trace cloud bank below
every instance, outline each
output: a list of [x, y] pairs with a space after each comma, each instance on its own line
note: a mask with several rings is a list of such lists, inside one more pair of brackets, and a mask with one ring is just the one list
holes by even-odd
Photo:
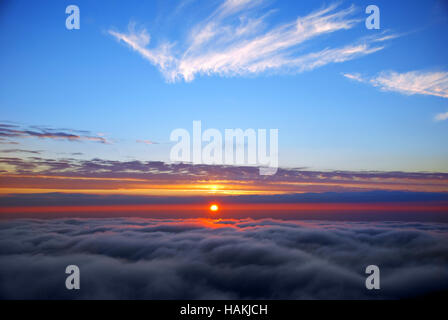
[[[365, 299], [418, 297], [448, 289], [448, 229], [446, 224], [426, 223], [366, 223], [302, 222], [274, 220], [205, 220], [197, 219], [175, 220], [135, 219], [56, 219], [52, 220], [16, 220], [0, 223], [0, 298], [5, 299], [330, 299]], [[81, 289], [76, 291], [65, 290], [65, 267], [70, 264], [77, 264], [81, 271]], [[366, 291], [364, 269], [372, 263], [381, 268], [381, 290]]]

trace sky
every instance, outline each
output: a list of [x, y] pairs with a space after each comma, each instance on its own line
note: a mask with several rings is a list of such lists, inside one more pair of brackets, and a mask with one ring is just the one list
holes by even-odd
[[[0, 53], [0, 103], [2, 110], [0, 121], [0, 195], [21, 201], [13, 197], [54, 193], [99, 196], [117, 195], [170, 197], [183, 196], [268, 196], [311, 193], [376, 191], [441, 193], [437, 201], [446, 201], [448, 173], [448, 152], [445, 141], [448, 133], [448, 67], [446, 63], [448, 7], [444, 1], [374, 2], [380, 11], [380, 29], [367, 29], [366, 1], [340, 2], [245, 0], [202, 1], [184, 0], [180, 1], [127, 1], [124, 7], [120, 1], [79, 1], [80, 29], [67, 30], [65, 8], [72, 2], [64, 1], [53, 2], [3, 1], [0, 8], [0, 41], [4, 44]], [[251, 167], [214, 165], [210, 166], [172, 163], [169, 156], [174, 143], [169, 138], [174, 129], [183, 128], [191, 132], [194, 120], [201, 121], [203, 129], [279, 129], [279, 171], [271, 177], [261, 177]], [[375, 201], [389, 199], [382, 194]]]
[[[448, 2], [440, 0], [399, 1], [163, 0], [53, 1], [2, 0], [0, 8], [0, 299], [385, 299], [421, 297], [448, 291], [448, 240], [448, 63]], [[178, 127], [192, 133], [194, 121], [201, 121], [202, 129], [278, 129], [278, 169], [273, 175], [261, 175], [258, 167], [241, 164], [196, 164], [172, 161], [169, 154], [174, 145], [169, 136]], [[82, 270], [81, 290], [65, 290], [66, 266], [74, 264]], [[365, 290], [366, 266], [374, 264], [381, 268], [381, 290]], [[80, 11], [80, 29], [66, 29], [66, 6], [77, 5]], [[366, 6], [374, 4], [380, 9], [380, 29], [366, 28]]]
[[[28, 126], [34, 125], [75, 130], [85, 130], [114, 142], [110, 144], [76, 143], [46, 139], [24, 139], [23, 148], [43, 151], [53, 158], [57, 152], [83, 153], [83, 158], [97, 157], [120, 160], [168, 160], [170, 132], [177, 128], [191, 129], [193, 120], [201, 120], [205, 128], [275, 128], [279, 129], [280, 166], [327, 170], [361, 170], [448, 171], [445, 141], [448, 131], [446, 119], [448, 90], [446, 51], [447, 6], [441, 1], [417, 1], [410, 3], [377, 1], [381, 16], [379, 31], [365, 28], [367, 2], [263, 1], [192, 1], [129, 1], [124, 8], [119, 1], [100, 2], [80, 1], [81, 25], [80, 30], [66, 30], [65, 23], [67, 1], [32, 3], [25, 1], [3, 1], [0, 38], [4, 45], [0, 54], [2, 120]], [[224, 61], [219, 61], [219, 54], [226, 54]], [[160, 143], [149, 145], [136, 140]], [[303, 28], [301, 32], [296, 28], [301, 22]]]

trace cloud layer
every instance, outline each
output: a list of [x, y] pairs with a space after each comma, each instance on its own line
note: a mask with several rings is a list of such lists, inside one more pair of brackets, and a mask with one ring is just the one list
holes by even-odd
[[169, 82], [181, 80], [192, 81], [198, 74], [207, 75], [232, 76], [254, 74], [268, 71], [286, 71], [299, 72], [308, 71], [324, 65], [346, 61], [381, 50], [383, 46], [373, 44], [394, 38], [381, 37], [361, 40], [338, 47], [330, 48], [325, 46], [304, 54], [304, 43], [323, 35], [353, 28], [360, 20], [353, 17], [356, 10], [353, 6], [341, 10], [334, 4], [292, 21], [272, 26], [268, 22], [268, 18], [274, 11], [260, 12], [264, 8], [263, 1], [226, 0], [206, 18], [198, 23], [189, 30], [187, 38], [180, 43], [168, 42], [149, 48], [151, 38], [146, 29], [136, 30], [135, 23], [130, 23], [127, 33], [109, 29], [110, 34], [120, 41], [124, 42], [158, 68]]
[[257, 167], [213, 165], [195, 165], [183, 163], [167, 163], [156, 161], [120, 161], [95, 158], [90, 160], [72, 158], [52, 159], [36, 156], [31, 156], [25, 159], [4, 156], [0, 158], [0, 174], [3, 188], [15, 189], [17, 193], [19, 188], [35, 188], [37, 192], [43, 192], [47, 189], [63, 191], [72, 189], [82, 190], [125, 190], [163, 189], [176, 191], [176, 185], [179, 190], [187, 191], [190, 184], [192, 191], [214, 191], [220, 194], [261, 194], [310, 192], [370, 190], [400, 190], [434, 192], [448, 192], [448, 173], [427, 173], [366, 171], [362, 172], [341, 171], [323, 172], [289, 168], [280, 168], [274, 176], [265, 177], [260, 175]]
[[[446, 224], [410, 223], [367, 223], [301, 222], [273, 220], [196, 220], [114, 219], [58, 219], [54, 220], [14, 220], [0, 223], [0, 299], [58, 299], [62, 298], [75, 299], [236, 299], [267, 298], [271, 299], [386, 298], [402, 298], [419, 296], [448, 289], [448, 228]], [[369, 291], [365, 289], [365, 267], [371, 264], [377, 264], [381, 270], [381, 291]], [[78, 292], [65, 290], [65, 267], [70, 264], [78, 265], [81, 271], [81, 288]]]

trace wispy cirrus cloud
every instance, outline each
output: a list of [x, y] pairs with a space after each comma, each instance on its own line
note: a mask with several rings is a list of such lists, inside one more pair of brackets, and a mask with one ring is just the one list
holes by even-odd
[[434, 121], [443, 121], [448, 119], [448, 112], [444, 112], [446, 113], [441, 113], [436, 115], [434, 119], [436, 120]]
[[20, 143], [13, 141], [9, 141], [9, 140], [4, 138], [0, 138], [0, 144], [4, 145], [8, 144], [6, 145], [17, 145]]
[[158, 144], [160, 143], [151, 140], [147, 140], [147, 139], [145, 140], [136, 140], [137, 143], [142, 143], [148, 145]]
[[192, 81], [198, 75], [209, 75], [232, 76], [258, 74], [267, 71], [282, 71], [305, 72], [332, 63], [339, 63], [378, 51], [385, 47], [372, 44], [388, 40], [382, 35], [378, 38], [365, 39], [340, 47], [331, 48], [326, 47], [307, 53], [301, 52], [301, 44], [323, 35], [353, 28], [360, 20], [353, 17], [356, 10], [353, 6], [343, 9], [338, 9], [337, 5], [332, 5], [286, 23], [274, 26], [268, 26], [267, 17], [273, 12], [269, 11], [256, 16], [254, 12], [263, 1], [227, 0], [218, 7], [209, 17], [195, 25], [188, 33], [187, 39], [180, 44], [167, 42], [153, 48], [148, 48], [151, 38], [146, 29], [136, 31], [134, 22], [130, 24], [127, 33], [109, 30], [111, 35], [128, 45], [157, 67], [168, 81], [173, 82], [181, 80]]
[[0, 150], [0, 153], [22, 153], [35, 154], [39, 154], [42, 152], [40, 151], [33, 150], [15, 149], [3, 149], [5, 150]]
[[111, 143], [107, 139], [100, 135], [94, 135], [87, 131], [83, 131], [67, 129], [56, 129], [47, 127], [35, 126], [26, 127], [19, 125], [12, 125], [8, 124], [0, 123], [0, 137], [3, 137], [3, 139], [7, 144], [10, 140], [5, 140], [5, 138], [30, 138], [30, 137], [46, 139], [58, 139], [72, 141], [89, 141], [103, 143]]
[[[390, 71], [388, 72], [382, 72], [377, 76], [369, 78], [364, 77], [356, 73], [348, 73], [344, 74], [345, 77], [356, 81], [367, 83], [386, 91], [392, 91], [407, 95], [427, 95], [448, 98], [448, 72], [441, 71], [435, 72], [413, 71], [402, 73]], [[440, 120], [443, 120], [443, 113]]]

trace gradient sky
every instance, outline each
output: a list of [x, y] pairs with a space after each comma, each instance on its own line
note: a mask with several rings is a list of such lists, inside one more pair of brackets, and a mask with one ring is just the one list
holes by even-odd
[[[448, 152], [446, 140], [448, 136], [448, 1], [436, 0], [403, 1], [227, 0], [69, 0], [0, 0], [0, 298], [188, 299], [409, 298], [430, 294], [448, 288]], [[183, 127], [191, 133], [193, 121], [202, 121], [202, 129], [279, 129], [279, 167], [274, 175], [261, 175], [257, 166], [215, 165], [170, 162], [171, 131]], [[63, 288], [68, 264], [81, 267], [83, 288], [77, 293]], [[366, 265], [381, 266], [381, 292], [364, 290]], [[373, 3], [381, 9], [381, 29], [367, 30], [365, 8]], [[81, 30], [67, 30], [65, 8], [74, 4], [80, 7]]]
[[[428, 171], [448, 172], [448, 151], [446, 147], [448, 123], [442, 115], [448, 111], [448, 76], [446, 63], [448, 10], [443, 1], [375, 1], [381, 11], [381, 30], [369, 30], [364, 26], [366, 1], [331, 3], [319, 3], [315, 1], [183, 1], [112, 1], [75, 1], [81, 12], [81, 30], [65, 29], [65, 7], [73, 1], [2, 1], [0, 9], [0, 40], [3, 44], [0, 54], [0, 89], [1, 120], [6, 123], [57, 129], [86, 130], [89, 136], [104, 137], [109, 143], [94, 141], [77, 142], [50, 138], [13, 138], [1, 141], [3, 150], [20, 149], [39, 151], [51, 159], [71, 154], [80, 159], [149, 160], [169, 160], [169, 134], [176, 128], [191, 130], [193, 120], [201, 120], [204, 128], [279, 128], [280, 166], [316, 169]], [[233, 50], [267, 36], [271, 37], [264, 45], [247, 47], [243, 56]], [[210, 61], [220, 53], [229, 61], [214, 64]], [[293, 34], [298, 20], [303, 24], [303, 32]], [[164, 59], [172, 59], [175, 65], [160, 67]], [[23, 153], [9, 151], [8, 155], [23, 156]], [[138, 143], [147, 139], [159, 144]], [[310, 14], [321, 15], [313, 20]], [[320, 35], [319, 28], [328, 29]], [[20, 146], [9, 144], [19, 142]]]

